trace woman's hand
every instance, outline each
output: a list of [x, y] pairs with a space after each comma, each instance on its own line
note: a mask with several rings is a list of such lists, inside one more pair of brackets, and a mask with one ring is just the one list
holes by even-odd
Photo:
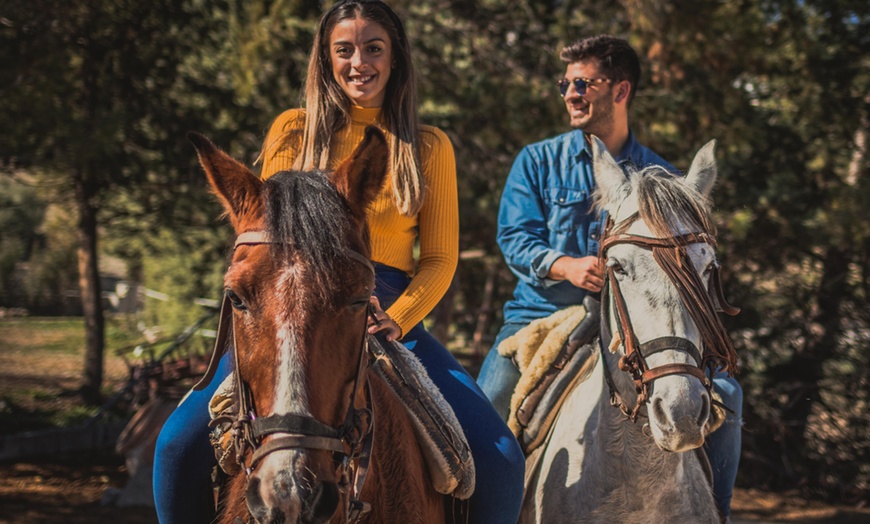
[[370, 301], [373, 315], [370, 315], [368, 321], [368, 334], [374, 334], [382, 331], [388, 341], [400, 340], [403, 334], [401, 329], [396, 322], [392, 320], [386, 312], [382, 309], [376, 296], [372, 295]]

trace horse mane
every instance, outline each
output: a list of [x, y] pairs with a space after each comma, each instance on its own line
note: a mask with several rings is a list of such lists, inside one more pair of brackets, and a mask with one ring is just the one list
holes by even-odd
[[344, 262], [347, 248], [346, 232], [353, 227], [352, 214], [346, 200], [330, 182], [327, 173], [316, 170], [311, 172], [295, 171], [282, 171], [267, 179], [264, 185], [266, 230], [276, 244], [271, 251], [277, 262], [286, 263], [295, 254], [310, 262], [306, 269], [307, 275], [322, 293], [339, 285], [339, 263]]
[[676, 236], [690, 232], [703, 232], [715, 237], [716, 229], [712, 216], [710, 203], [708, 199], [683, 181], [682, 177], [673, 174], [660, 166], [651, 166], [632, 172], [629, 176], [637, 199], [640, 218], [656, 236], [663, 237]]

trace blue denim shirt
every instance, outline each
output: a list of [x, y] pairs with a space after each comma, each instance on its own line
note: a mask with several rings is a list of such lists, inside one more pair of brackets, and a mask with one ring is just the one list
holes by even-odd
[[[581, 130], [575, 130], [525, 147], [517, 157], [509, 174], [500, 202], [497, 242], [511, 270], [519, 279], [514, 292], [514, 298], [506, 303], [504, 309], [505, 322], [528, 322], [545, 317], [560, 309], [581, 303], [587, 292], [566, 281], [557, 281], [545, 278], [555, 260], [562, 256], [580, 257], [598, 254], [600, 234], [603, 228], [604, 217], [597, 216], [592, 209], [592, 197], [595, 185], [590, 147]], [[639, 144], [631, 133], [616, 161], [624, 168], [629, 164], [638, 169], [651, 165], [660, 165], [673, 172], [678, 171], [649, 149]]]

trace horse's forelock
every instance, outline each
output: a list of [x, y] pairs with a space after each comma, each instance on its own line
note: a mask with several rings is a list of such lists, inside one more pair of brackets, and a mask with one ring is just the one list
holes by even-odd
[[326, 173], [319, 171], [304, 172], [298, 171], [284, 171], [269, 178], [265, 184], [266, 229], [274, 242], [272, 252], [277, 262], [284, 264], [295, 252], [310, 263], [306, 269], [307, 278], [312, 278], [316, 288], [324, 291], [337, 285], [339, 255], [347, 251], [346, 232], [353, 227], [351, 214], [346, 201], [329, 181]]
[[665, 237], [680, 235], [689, 232], [703, 232], [715, 237], [716, 229], [712, 217], [709, 200], [685, 183], [677, 176], [658, 166], [651, 166], [631, 174], [633, 191], [637, 199], [640, 218], [656, 236]]

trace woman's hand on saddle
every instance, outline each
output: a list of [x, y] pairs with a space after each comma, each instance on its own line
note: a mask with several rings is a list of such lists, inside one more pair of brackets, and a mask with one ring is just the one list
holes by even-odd
[[379, 301], [376, 296], [372, 295], [370, 301], [371, 309], [371, 313], [368, 320], [368, 333], [371, 334], [382, 332], [388, 341], [393, 341], [400, 340], [403, 334], [401, 329], [395, 321], [391, 319], [387, 313], [381, 307]]
[[575, 286], [597, 293], [600, 292], [603, 285], [603, 268], [597, 256], [588, 256], [579, 258], [575, 258], [568, 256], [564, 256], [557, 259], [551, 267], [548, 277], [557, 280], [567, 280]]

